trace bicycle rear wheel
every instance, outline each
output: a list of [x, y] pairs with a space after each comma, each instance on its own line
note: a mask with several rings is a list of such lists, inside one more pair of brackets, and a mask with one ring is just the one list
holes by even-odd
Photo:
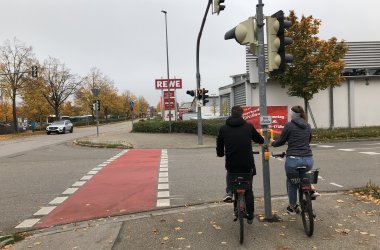
[[237, 206], [238, 218], [240, 226], [240, 244], [243, 244], [244, 240], [244, 220], [245, 214], [244, 209], [241, 208], [244, 207], [244, 199], [243, 195], [239, 194], [239, 196], [237, 202]]
[[313, 235], [314, 227], [314, 219], [312, 205], [310, 194], [311, 193], [305, 192], [301, 192], [300, 198], [300, 202], [302, 211], [301, 213], [302, 219], [303, 224], [305, 233], [310, 237]]

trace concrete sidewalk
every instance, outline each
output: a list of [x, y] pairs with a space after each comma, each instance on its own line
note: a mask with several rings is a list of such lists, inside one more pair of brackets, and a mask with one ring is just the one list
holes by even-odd
[[124, 148], [153, 148], [157, 149], [190, 148], [216, 147], [216, 138], [213, 136], [203, 135], [203, 144], [198, 146], [198, 138], [197, 134], [173, 133], [156, 133], [152, 134], [146, 133], [131, 133], [132, 127], [131, 122], [125, 122], [121, 128], [123, 129], [115, 132], [100, 133], [99, 136], [92, 136], [81, 138], [75, 141], [80, 145], [97, 146], [119, 145]]
[[164, 209], [150, 212], [101, 219], [65, 225], [33, 232], [31, 236], [13, 246], [12, 249], [132, 249], [291, 249], [380, 249], [379, 241], [380, 233], [380, 206], [373, 203], [361, 201], [358, 197], [351, 194], [335, 193], [337, 194], [325, 194], [318, 198], [313, 204], [317, 214], [314, 235], [310, 238], [304, 234], [301, 217], [297, 215], [293, 216], [284, 213], [287, 202], [285, 197], [272, 199], [273, 210], [282, 218], [280, 222], [270, 223], [260, 220], [264, 211], [262, 199], [255, 199], [256, 217], [252, 225], [245, 224], [245, 240], [243, 245], [239, 245], [239, 231], [238, 222], [232, 222], [232, 204], [216, 203], [185, 207]]

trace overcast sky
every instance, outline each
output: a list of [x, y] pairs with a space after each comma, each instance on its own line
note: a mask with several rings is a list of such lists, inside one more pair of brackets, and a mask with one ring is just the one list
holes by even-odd
[[[166, 60], [165, 19], [161, 10], [167, 10], [168, 25], [170, 78], [183, 78], [183, 89], [177, 91], [178, 102], [191, 100], [190, 96], [185, 94], [186, 90], [196, 88], [196, 41], [208, 0], [51, 0], [0, 0], [1, 13], [0, 18], [1, 27], [0, 38], [1, 45], [7, 38], [11, 40], [15, 37], [33, 47], [36, 57], [42, 62], [50, 56], [60, 59], [73, 73], [83, 76], [87, 74], [92, 67], [96, 67], [113, 80], [120, 93], [128, 89], [138, 96], [143, 95], [150, 104], [155, 106], [159, 100], [160, 91], [154, 89], [154, 80], [167, 76]], [[210, 90], [210, 94], [218, 94], [218, 88], [231, 83], [231, 75], [245, 73], [245, 49], [233, 40], [224, 41], [224, 34], [240, 22], [256, 14], [256, 5], [259, 0], [225, 0], [226, 9], [219, 15], [208, 15], [201, 42], [200, 53], [201, 86]], [[380, 33], [376, 27], [380, 1], [376, 0], [264, 0], [264, 15], [270, 15], [281, 9], [287, 15], [290, 10], [295, 10], [297, 16], [311, 15], [322, 20], [319, 37], [325, 40], [333, 36], [348, 41], [380, 41]]]

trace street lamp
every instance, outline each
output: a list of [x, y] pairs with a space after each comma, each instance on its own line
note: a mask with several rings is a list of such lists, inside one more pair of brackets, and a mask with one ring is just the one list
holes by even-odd
[[[168, 39], [167, 22], [167, 12], [164, 10], [160, 11], [165, 14], [165, 20], [166, 38], [166, 45], [167, 63], [167, 72], [168, 90], [168, 101], [169, 119], [169, 134], [171, 131], [171, 101], [170, 92], [169, 75], [169, 64], [168, 47]], [[165, 106], [165, 100], [164, 102], [164, 108]], [[165, 99], [165, 94], [164, 96], [164, 101]]]
[[[97, 127], [97, 136], [99, 136], [99, 110], [100, 106], [99, 108], [97, 104], [95, 110], [96, 111], [96, 115]], [[97, 98], [99, 94], [100, 89], [95, 87], [91, 89], [93, 95], [96, 99], [97, 102]]]

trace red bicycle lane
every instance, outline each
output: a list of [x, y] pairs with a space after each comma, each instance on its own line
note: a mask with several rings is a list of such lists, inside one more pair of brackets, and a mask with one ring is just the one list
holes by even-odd
[[161, 149], [132, 149], [109, 164], [93, 177], [83, 186], [34, 226], [37, 228], [46, 227], [97, 218], [143, 211], [148, 211], [154, 209], [156, 200], [158, 172], [161, 153]]

